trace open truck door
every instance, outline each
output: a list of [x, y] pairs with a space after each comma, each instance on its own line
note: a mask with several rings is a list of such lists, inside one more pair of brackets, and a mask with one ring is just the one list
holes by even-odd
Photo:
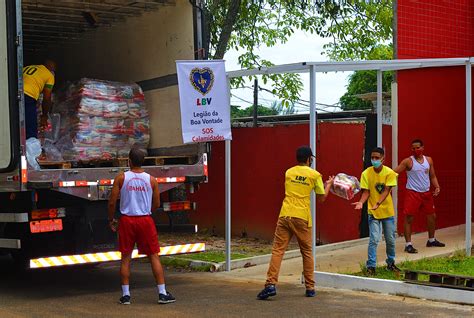
[[22, 91], [18, 79], [21, 74], [21, 68], [18, 67], [18, 60], [21, 59], [21, 50], [19, 50], [21, 43], [20, 29], [16, 26], [22, 22], [17, 16], [17, 9], [20, 2], [13, 0], [1, 0], [0, 5], [0, 107], [0, 187], [7, 187], [18, 188], [19, 183], [14, 181], [20, 181], [19, 171], [20, 155], [20, 116], [22, 95]]

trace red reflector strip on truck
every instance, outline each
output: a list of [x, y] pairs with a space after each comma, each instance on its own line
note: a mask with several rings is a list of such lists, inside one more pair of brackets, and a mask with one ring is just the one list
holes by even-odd
[[25, 156], [21, 156], [21, 178], [22, 183], [27, 183], [28, 180], [27, 175], [27, 161]]
[[[113, 185], [114, 181], [113, 179], [103, 179], [105, 180], [91, 181], [82, 180], [76, 181], [63, 181], [59, 182], [59, 187], [80, 187], [93, 186], [100, 185], [102, 186]], [[186, 178], [187, 177], [164, 177], [160, 178], [156, 178], [157, 182], [160, 183], [176, 183], [185, 182]]]
[[61, 181], [59, 184], [60, 187], [73, 187], [75, 186], [75, 182], [73, 181]]
[[185, 182], [186, 178], [184, 177], [165, 177], [161, 178], [156, 178], [157, 182], [160, 183], [174, 183]]
[[[30, 260], [30, 268], [37, 268], [54, 267], [59, 266], [101, 262], [116, 261], [121, 259], [121, 253], [117, 251], [112, 252], [96, 253], [76, 255], [72, 255], [40, 258]], [[172, 255], [188, 253], [201, 252], [205, 252], [205, 243], [196, 243], [194, 244], [190, 244], [161, 247], [159, 255]], [[138, 254], [138, 250], [134, 250], [132, 254], [132, 258], [140, 258], [147, 256]]]
[[80, 187], [95, 186], [99, 184], [99, 182], [97, 181], [89, 181], [81, 180], [79, 181], [63, 181], [59, 182], [59, 186], [62, 187]]
[[207, 153], [204, 153], [203, 156], [203, 160], [204, 174], [207, 178], [208, 176], [208, 166]]
[[163, 202], [163, 210], [167, 212], [168, 211], [175, 211], [180, 210], [178, 211], [185, 210], [190, 210], [191, 208], [191, 202], [189, 201], [180, 201], [178, 202]]

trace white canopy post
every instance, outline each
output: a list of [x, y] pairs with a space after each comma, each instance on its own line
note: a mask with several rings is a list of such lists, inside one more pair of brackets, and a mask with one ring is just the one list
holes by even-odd
[[472, 97], [471, 93], [472, 88], [471, 83], [471, 59], [466, 65], [466, 73], [465, 71], [466, 79], [466, 213], [465, 236], [465, 241], [466, 255], [469, 256], [471, 255], [471, 249], [472, 245], [471, 238], [472, 212]]
[[[391, 127], [392, 133], [392, 168], [395, 169], [398, 165], [398, 84], [395, 82], [391, 82], [391, 119], [392, 129]], [[398, 187], [394, 187], [392, 190], [393, 197], [393, 201], [395, 212], [395, 227], [397, 230], [398, 226]]]
[[[311, 64], [310, 69], [310, 146], [314, 154], [316, 154], [316, 73], [315, 66]], [[311, 205], [310, 205], [312, 220], [312, 253], [314, 261], [314, 270], [316, 270], [316, 196], [314, 192], [311, 192]], [[314, 158], [311, 168], [316, 169], [316, 158]]]
[[377, 104], [376, 108], [377, 116], [377, 147], [383, 147], [382, 134], [382, 71], [378, 69], [377, 74]]
[[[225, 213], [225, 229], [226, 261], [226, 271], [231, 271], [231, 141], [226, 139], [225, 144]], [[228, 76], [227, 78], [229, 94], [229, 99], [231, 99], [230, 86], [230, 77]]]

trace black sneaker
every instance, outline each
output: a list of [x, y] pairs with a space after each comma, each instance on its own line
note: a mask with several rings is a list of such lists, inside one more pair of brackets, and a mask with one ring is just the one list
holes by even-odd
[[439, 241], [435, 239], [433, 242], [431, 242], [428, 240], [426, 244], [426, 247], [445, 247], [445, 244], [440, 242]]
[[408, 253], [413, 254], [418, 253], [418, 251], [419, 250], [415, 249], [411, 244], [406, 246], [405, 247], [404, 251]]
[[257, 296], [258, 299], [260, 300], [264, 300], [272, 296], [276, 296], [276, 294], [277, 294], [275, 285], [267, 285]]
[[176, 301], [175, 297], [170, 293], [168, 292], [165, 294], [159, 294], [159, 298], [158, 303], [161, 304], [166, 304], [175, 302]]
[[376, 271], [375, 267], [367, 267], [366, 272], [367, 276], [374, 276], [376, 275]]
[[119, 300], [119, 304], [126, 305], [130, 305], [131, 303], [131, 299], [130, 295], [124, 295], [126, 296], [122, 296]]
[[387, 264], [387, 270], [395, 272], [401, 272], [401, 269], [398, 268], [395, 264], [396, 263], [391, 263], [393, 264]]
[[312, 290], [306, 290], [305, 295], [307, 297], [315, 297], [316, 295], [316, 293], [314, 289], [310, 289]]

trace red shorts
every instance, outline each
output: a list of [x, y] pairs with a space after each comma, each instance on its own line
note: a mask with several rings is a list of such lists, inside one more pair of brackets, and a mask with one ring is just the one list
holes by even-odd
[[128, 216], [122, 215], [119, 220], [118, 234], [119, 236], [119, 251], [123, 254], [131, 254], [134, 248], [136, 243], [138, 248], [139, 254], [148, 255], [157, 254], [160, 252], [160, 248], [158, 240], [158, 236], [155, 223], [151, 216]]
[[435, 213], [435, 209], [433, 197], [432, 193], [430, 191], [426, 192], [422, 192], [422, 193], [407, 189], [406, 192], [404, 204], [404, 215], [414, 216], [419, 215], [423, 216]]

